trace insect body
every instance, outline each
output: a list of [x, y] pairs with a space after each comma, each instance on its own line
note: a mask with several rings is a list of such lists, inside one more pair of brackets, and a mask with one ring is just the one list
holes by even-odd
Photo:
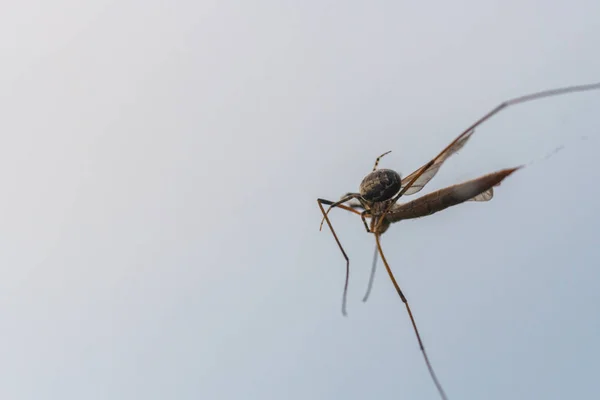
[[[600, 89], [600, 83], [586, 85], [574, 86], [535, 93], [519, 97], [503, 102], [479, 119], [463, 132], [433, 159], [403, 179], [397, 172], [387, 169], [376, 170], [380, 159], [389, 152], [383, 154], [377, 158], [372, 172], [363, 179], [359, 187], [359, 193], [348, 193], [336, 202], [323, 199], [316, 199], [323, 216], [321, 224], [327, 223], [341, 252], [346, 261], [346, 275], [342, 303], [342, 313], [346, 316], [346, 299], [349, 275], [349, 259], [338, 238], [328, 217], [328, 213], [332, 208], [337, 207], [360, 215], [367, 231], [375, 235], [376, 251], [368, 290], [363, 301], [368, 297], [374, 274], [377, 254], [379, 254], [390, 278], [398, 294], [406, 308], [426, 364], [430, 374], [442, 399], [448, 399], [434, 372], [423, 344], [413, 315], [407, 300], [396, 280], [383, 253], [379, 237], [388, 229], [391, 224], [402, 220], [423, 217], [443, 210], [449, 207], [469, 201], [490, 201], [493, 196], [493, 188], [521, 167], [504, 169], [463, 183], [444, 188], [407, 203], [397, 204], [398, 200], [403, 196], [418, 193], [435, 176], [443, 163], [453, 154], [462, 148], [474, 132], [475, 128], [505, 108], [513, 105], [547, 97], [582, 91]], [[322, 205], [330, 206], [326, 212]], [[370, 225], [365, 219], [370, 217]]]

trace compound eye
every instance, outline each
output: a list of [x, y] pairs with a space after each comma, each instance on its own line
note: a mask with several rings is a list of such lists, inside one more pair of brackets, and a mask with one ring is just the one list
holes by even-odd
[[387, 169], [380, 169], [372, 172], [365, 177], [361, 183], [359, 191], [364, 200], [371, 202], [379, 202], [388, 200], [398, 193], [401, 187], [401, 177], [397, 172]]

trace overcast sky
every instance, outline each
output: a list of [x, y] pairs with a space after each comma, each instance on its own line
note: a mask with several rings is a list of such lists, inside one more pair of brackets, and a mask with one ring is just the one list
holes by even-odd
[[[382, 267], [378, 271], [371, 299], [363, 304], [374, 243], [357, 216], [336, 209], [330, 216], [352, 261], [347, 319], [340, 314], [345, 263], [328, 230], [319, 231], [318, 197], [333, 199], [356, 189], [378, 155], [392, 149], [379, 165], [407, 175], [436, 154], [472, 122], [503, 100], [539, 90], [600, 81], [600, 3], [596, 0], [563, 2], [507, 1], [400, 2], [396, 1], [59, 1], [7, 1], [0, 14], [0, 187], [0, 398], [9, 400], [254, 399], [438, 399], [405, 311]], [[410, 302], [432, 362], [450, 399], [596, 399], [600, 356], [600, 259], [597, 155], [600, 148], [600, 91], [557, 97], [510, 108], [480, 127], [465, 148], [445, 165], [423, 193], [500, 169], [535, 162], [506, 180], [489, 203], [467, 203], [430, 217], [396, 224], [382, 238], [387, 257]], [[564, 149], [545, 161], [536, 161], [563, 144]]]

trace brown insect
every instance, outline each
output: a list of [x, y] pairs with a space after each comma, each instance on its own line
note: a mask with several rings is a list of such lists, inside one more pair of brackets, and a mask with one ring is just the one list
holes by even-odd
[[[367, 299], [372, 286], [378, 253], [398, 294], [406, 308], [426, 364], [433, 381], [442, 399], [446, 400], [447, 397], [431, 365], [408, 302], [396, 280], [383, 253], [379, 238], [393, 222], [427, 216], [453, 206], [469, 201], [490, 201], [493, 196], [493, 188], [499, 185], [503, 180], [521, 167], [510, 168], [502, 170], [459, 184], [444, 188], [407, 203], [396, 204], [403, 195], [411, 195], [421, 191], [424, 187], [436, 174], [445, 161], [464, 146], [473, 133], [475, 128], [502, 110], [512, 105], [563, 94], [600, 89], [600, 83], [586, 85], [574, 86], [549, 90], [526, 95], [503, 102], [471, 125], [433, 159], [403, 179], [397, 172], [387, 169], [377, 169], [378, 163], [389, 151], [376, 158], [373, 170], [361, 182], [358, 193], [348, 193], [336, 202], [323, 199], [316, 199], [323, 216], [320, 229], [326, 221], [346, 261], [346, 275], [343, 293], [342, 312], [346, 316], [346, 304], [349, 275], [349, 259], [338, 238], [328, 217], [329, 212], [334, 206], [359, 215], [368, 233], [374, 233], [376, 245], [374, 258], [368, 288], [363, 301]], [[327, 211], [323, 208], [323, 204], [328, 205]]]

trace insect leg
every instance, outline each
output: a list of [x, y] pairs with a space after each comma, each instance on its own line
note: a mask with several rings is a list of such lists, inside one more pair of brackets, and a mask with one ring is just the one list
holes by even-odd
[[[317, 199], [318, 204], [321, 211], [323, 215], [323, 217], [330, 229], [338, 246], [342, 253], [346, 261], [346, 274], [343, 292], [342, 303], [342, 315], [347, 316], [346, 308], [347, 296], [349, 277], [349, 258], [346, 253], [342, 246], [328, 217], [322, 205], [324, 203], [329, 201], [322, 199]], [[348, 207], [348, 210], [360, 214], [358, 212]]]
[[364, 297], [363, 298], [363, 302], [366, 302], [370, 294], [373, 284], [375, 275], [377, 260], [378, 252], [378, 248], [376, 245], [374, 253], [372, 266], [369, 280], [367, 290]]
[[357, 199], [362, 200], [360, 194], [358, 193], [348, 193], [339, 200], [336, 202], [329, 204], [329, 206], [326, 212], [324, 212], [324, 217], [321, 222], [319, 230], [321, 230], [327, 215], [332, 208], [337, 207], [338, 207], [343, 203], [352, 199]]
[[[356, 208], [352, 206], [348, 206], [341, 204], [342, 205], [337, 205], [338, 208], [341, 208], [347, 211], [348, 211], [352, 212], [358, 215], [362, 215], [360, 214], [362, 213], [354, 209]], [[334, 202], [324, 199], [318, 199], [318, 200], [321, 204], [330, 205], [334, 204]], [[356, 205], [356, 207], [361, 207], [360, 205]]]
[[422, 353], [431, 377], [442, 399], [447, 400], [447, 397], [432, 367], [426, 352], [410, 307], [406, 298], [402, 292], [395, 278], [383, 253], [379, 238], [379, 234], [375, 234], [376, 243], [379, 253], [392, 282], [398, 294], [405, 305], [420, 347]]
[[361, 213], [360, 214], [362, 220], [367, 231], [367, 233], [371, 233], [371, 232], [368, 225], [366, 221], [366, 215], [370, 213], [370, 211], [366, 210]]
[[[369, 210], [365, 210], [359, 213], [355, 208], [363, 208], [365, 207], [359, 204], [355, 204], [347, 206], [342, 204], [336, 206], [338, 207], [354, 213], [360, 215], [366, 229], [368, 233], [372, 233], [371, 232], [365, 218], [370, 212]], [[321, 204], [330, 205], [334, 204], [334, 202], [328, 200], [322, 199], [318, 199]], [[324, 219], [322, 220], [320, 230], [321, 230]]]

